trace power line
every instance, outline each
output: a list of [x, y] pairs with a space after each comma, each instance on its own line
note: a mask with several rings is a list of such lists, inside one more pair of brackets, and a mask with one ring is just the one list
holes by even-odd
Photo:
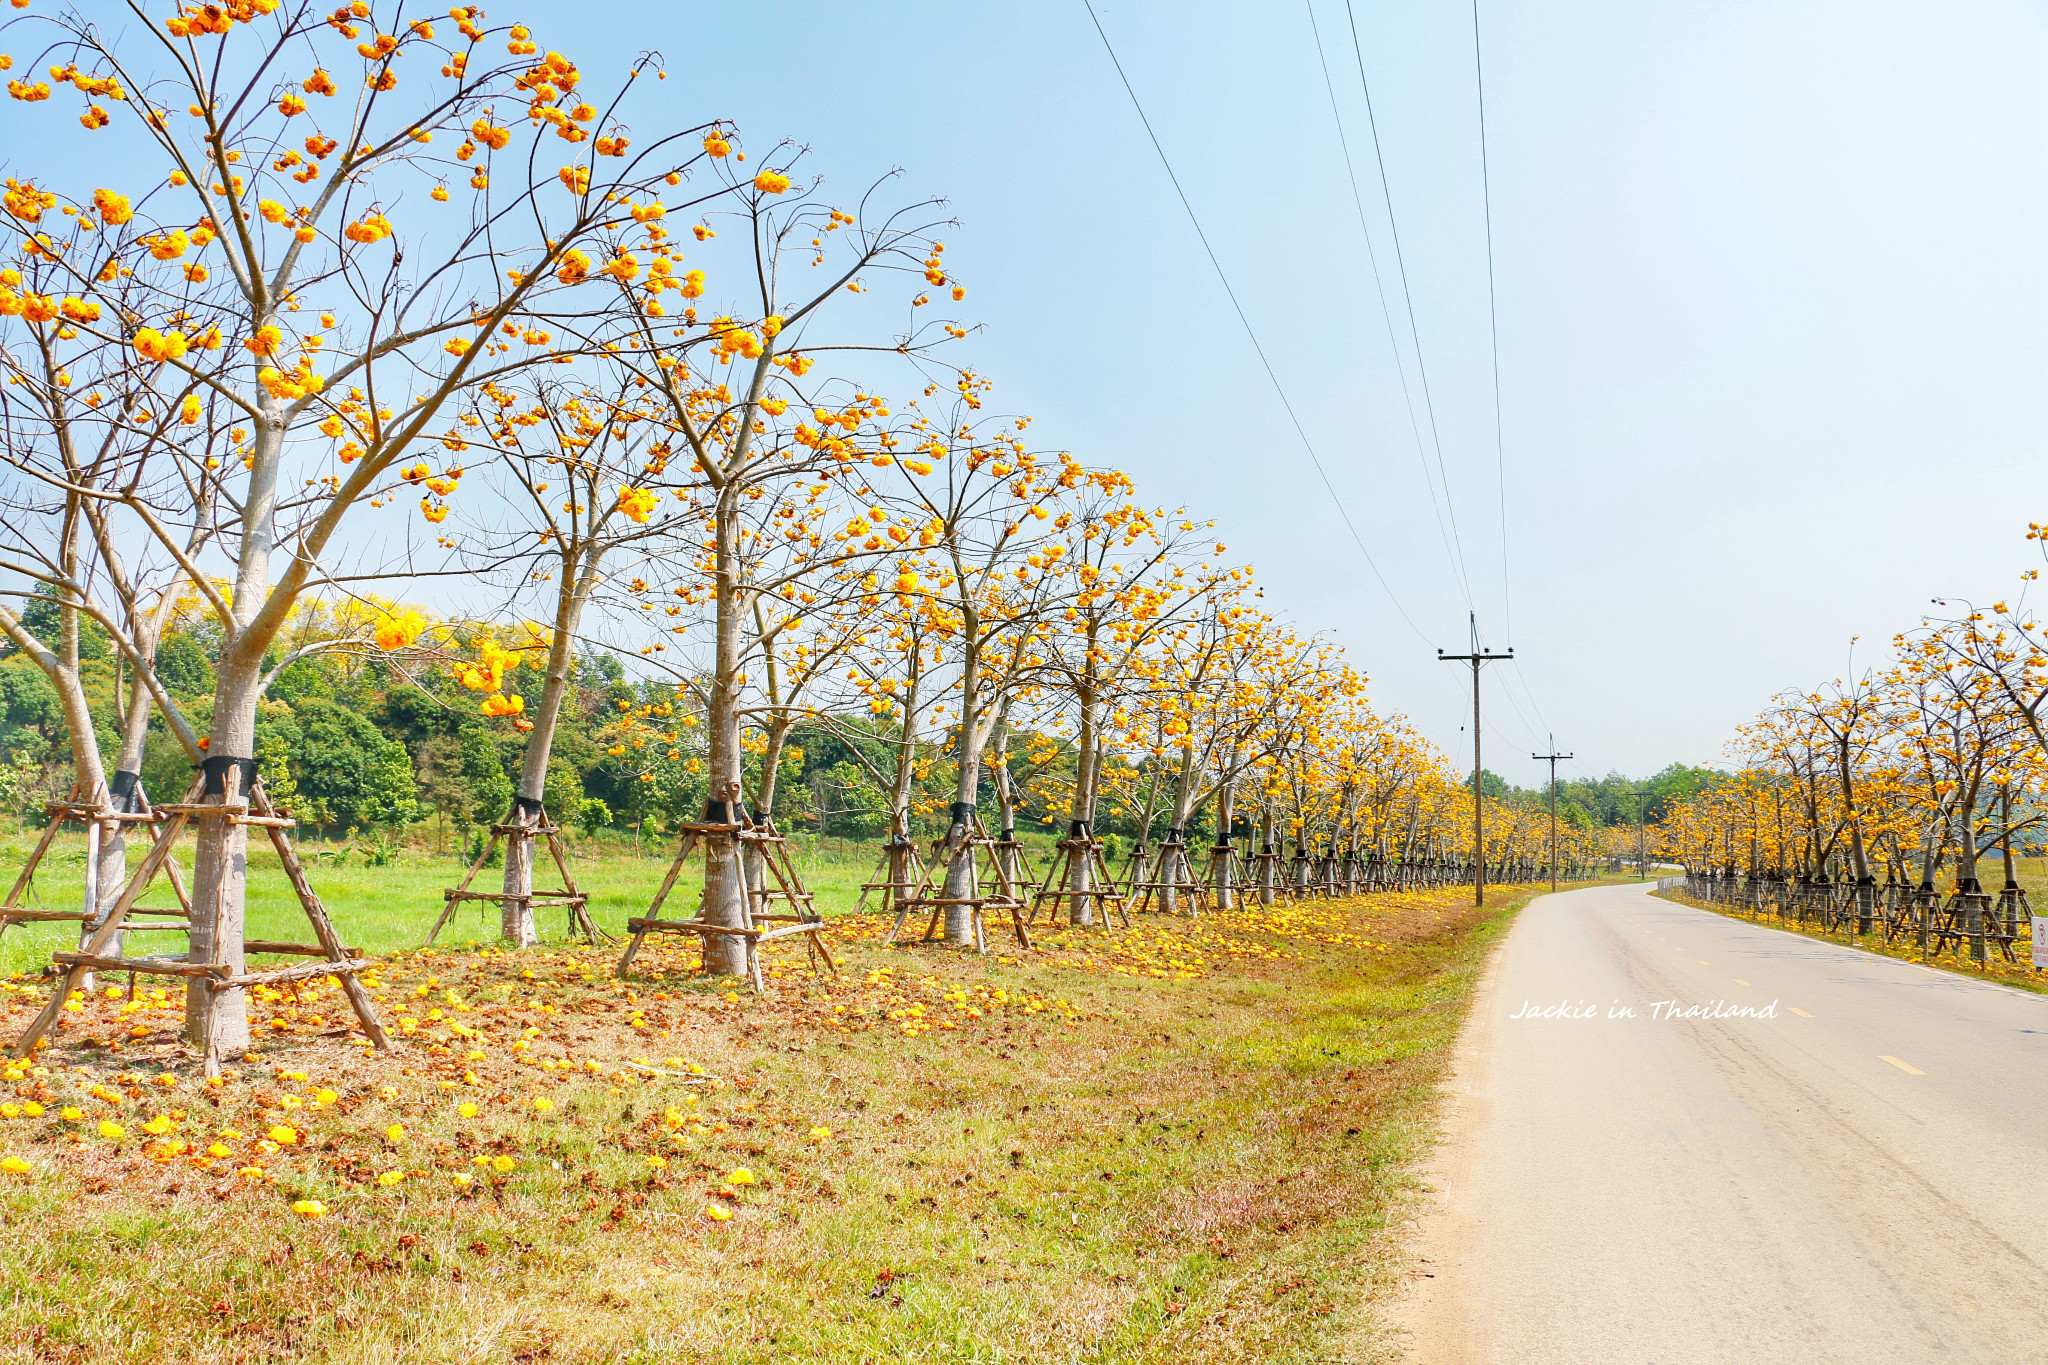
[[1304, 0], [1325, 84], [1376, 291], [1396, 366], [1412, 433], [1441, 540], [1455, 576], [1459, 568], [1445, 520], [1444, 507], [1437, 495], [1437, 481], [1431, 470], [1388, 301], [1349, 148], [1349, 144], [1314, 9], [1314, 0]]
[[1219, 280], [1305, 450], [1349, 533], [1387, 596], [1414, 633], [1427, 644], [1429, 640], [1406, 611], [1381, 572], [1343, 504], [1219, 261], [1141, 103], [1090, 1], [1083, 2], [1105, 48]]
[[1504, 445], [1500, 377], [1494, 253], [1490, 206], [1490, 180], [1485, 123], [1485, 103], [1479, 20], [1478, 0], [1472, 0], [1474, 49], [1486, 238], [1493, 389], [1496, 433], [1496, 465], [1499, 505], [1504, 622], [1510, 645], [1512, 641], [1512, 619], [1504, 464]]
[[1469, 576], [1462, 551], [1462, 540], [1455, 514], [1455, 503], [1444, 462], [1439, 431], [1412, 299], [1391, 191], [1362, 56], [1362, 43], [1359, 37], [1352, 0], [1346, 0], [1347, 18], [1353, 41], [1354, 55], [1366, 107], [1376, 162], [1381, 182], [1404, 298], [1439, 474], [1443, 484], [1458, 571], [1469, 609], [1473, 606]]

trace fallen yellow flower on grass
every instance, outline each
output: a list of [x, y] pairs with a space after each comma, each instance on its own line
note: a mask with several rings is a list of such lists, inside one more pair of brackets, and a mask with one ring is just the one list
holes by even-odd
[[294, 1201], [291, 1207], [294, 1213], [309, 1219], [315, 1219], [325, 1216], [328, 1210], [322, 1201], [315, 1199]]
[[714, 1221], [721, 1222], [730, 1220], [733, 1215], [730, 1210], [718, 1205], [708, 1205], [704, 1211], [704, 1215]]
[[755, 1177], [749, 1168], [741, 1167], [731, 1171], [725, 1178], [727, 1183], [736, 1186], [750, 1185], [755, 1183]]
[[479, 1111], [477, 1105], [472, 1102], [463, 1102], [457, 1106], [458, 1116], [466, 1119], [476, 1117]]
[[267, 1134], [269, 1140], [281, 1146], [289, 1146], [297, 1143], [299, 1136], [296, 1130], [286, 1125], [278, 1125], [271, 1128]]
[[98, 1131], [101, 1136], [110, 1140], [119, 1140], [125, 1137], [125, 1130], [121, 1125], [108, 1121], [103, 1121], [99, 1124]]
[[832, 1130], [828, 1127], [820, 1125], [813, 1127], [810, 1131], [810, 1136], [814, 1142], [823, 1142], [829, 1140], [832, 1136]]
[[405, 1178], [405, 1171], [387, 1171], [379, 1174], [377, 1181], [379, 1185], [386, 1187], [392, 1187], [402, 1182]]
[[657, 1169], [665, 1168], [668, 1163], [664, 1157], [657, 1155], [649, 1155], [646, 1159], [646, 1163], [650, 1168]]
[[401, 1124], [393, 1123], [385, 1131], [385, 1138], [395, 1144], [403, 1139], [405, 1131]]
[[500, 1174], [508, 1173], [514, 1170], [517, 1164], [513, 1157], [501, 1155], [492, 1159], [490, 1163], [492, 1170]]
[[32, 1170], [31, 1164], [22, 1158], [10, 1156], [0, 1160], [0, 1171], [10, 1175], [25, 1177], [31, 1174]]

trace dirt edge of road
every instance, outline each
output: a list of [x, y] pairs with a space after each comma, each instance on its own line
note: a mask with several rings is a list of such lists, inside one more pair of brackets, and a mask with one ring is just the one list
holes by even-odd
[[[1470, 1143], [1466, 1140], [1485, 1118], [1489, 1042], [1501, 1015], [1491, 1007], [1497, 997], [1511, 923], [1489, 949], [1486, 964], [1466, 1006], [1466, 1014], [1439, 1090], [1429, 1153], [1413, 1167], [1406, 1206], [1399, 1212], [1396, 1234], [1402, 1249], [1397, 1292], [1378, 1306], [1379, 1338], [1374, 1359], [1423, 1365], [1474, 1365], [1476, 1348], [1458, 1306], [1457, 1285], [1474, 1222], [1458, 1197], [1469, 1181]], [[1516, 920], [1548, 898], [1537, 895], [1515, 911]]]

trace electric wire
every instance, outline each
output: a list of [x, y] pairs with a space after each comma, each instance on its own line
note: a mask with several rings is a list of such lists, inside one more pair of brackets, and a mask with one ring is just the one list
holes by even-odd
[[1371, 234], [1341, 112], [1314, 9], [1314, 0], [1304, 0], [1360, 227], [1391, 350], [1393, 354], [1418, 459], [1420, 463], [1443, 548], [1455, 574], [1458, 568], [1435, 476], [1431, 470], [1404, 361]]
[[1188, 198], [1090, 0], [1082, 0], [1122, 84], [1226, 294], [1301, 443], [1349, 533], [1390, 602], [1419, 639], [1431, 643], [1398, 599], [1370, 552], [1329, 477], [1295, 409], [1246, 314]]
[[1496, 444], [1496, 470], [1498, 491], [1504, 624], [1508, 641], [1512, 645], [1512, 603], [1509, 572], [1509, 548], [1504, 463], [1504, 450], [1494, 253], [1490, 203], [1490, 177], [1486, 132], [1484, 87], [1478, 0], [1472, 0], [1474, 50], [1486, 247], [1493, 391]]
[[1439, 476], [1442, 480], [1460, 581], [1469, 606], [1472, 602], [1469, 573], [1466, 567], [1453, 496], [1443, 456], [1441, 440], [1412, 298], [1391, 190], [1362, 56], [1362, 41], [1359, 36], [1352, 0], [1346, 0], [1346, 12], [1378, 170], [1411, 334]]

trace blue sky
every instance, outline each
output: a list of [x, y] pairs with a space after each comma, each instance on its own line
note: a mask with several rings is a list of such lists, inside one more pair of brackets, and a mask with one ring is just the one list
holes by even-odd
[[[1482, 3], [1499, 311], [1510, 634], [1495, 444], [1470, 7], [1354, 3], [1470, 590], [1485, 641], [1521, 655], [1488, 716], [1489, 766], [1527, 783], [1547, 729], [1592, 772], [1716, 759], [1729, 732], [1780, 687], [1824, 681], [1911, 625], [1936, 593], [2004, 594], [2033, 562], [2023, 531], [2042, 511], [2048, 308], [2044, 9], [2023, 3]], [[1432, 652], [1462, 646], [1468, 603], [1437, 520], [1368, 262], [1305, 5], [1098, 0], [1097, 10], [1267, 352], [1401, 608], [1374, 581], [1315, 477], [1077, 0], [1027, 6], [876, 4], [668, 7], [669, 95], [686, 117], [732, 116], [754, 145], [786, 135], [811, 145], [818, 170], [854, 181], [900, 165], [910, 187], [947, 195], [961, 221], [947, 258], [973, 286], [974, 356], [1043, 440], [1131, 470], [1150, 495], [1212, 515], [1296, 622], [1332, 632], [1373, 676], [1376, 697], [1463, 753], [1465, 679]], [[1381, 267], [1393, 261], [1343, 4], [1315, 1]], [[624, 37], [651, 6], [528, 5], [542, 38], [570, 14], [587, 33]], [[1404, 310], [1396, 313], [1403, 360], [1417, 384]]]
[[[733, 119], [756, 154], [783, 137], [810, 145], [812, 168], [849, 192], [898, 167], [906, 194], [943, 194], [959, 218], [946, 261], [971, 286], [969, 359], [996, 380], [999, 406], [1035, 415], [1037, 440], [1132, 472], [1147, 497], [1217, 519], [1234, 555], [1255, 563], [1275, 609], [1344, 643], [1385, 709], [1404, 711], [1456, 757], [1469, 754], [1467, 678], [1433, 656], [1465, 645], [1468, 607], [1489, 646], [1515, 646], [1520, 666], [1489, 675], [1488, 767], [1532, 785], [1547, 730], [1590, 772], [1717, 760], [1730, 731], [1783, 686], [1818, 683], [1879, 652], [1939, 594], [2004, 595], [2033, 563], [2024, 528], [2047, 511], [2041, 462], [2048, 375], [2046, 3], [1654, 3], [1482, 0], [1506, 480], [1497, 477], [1471, 6], [1353, 0], [1437, 428], [1431, 440], [1343, 0], [1313, 0], [1395, 324], [1391, 345], [1304, 0], [1265, 4], [1096, 0], [1096, 9], [1315, 448], [1393, 593], [1379, 586], [1321, 487], [1078, 0], [1019, 5], [905, 3], [726, 5], [496, 0], [489, 11], [576, 57], [600, 89], [645, 45], [664, 51], [670, 79], [640, 87], [639, 129]], [[1439, 442], [1459, 555], [1431, 495]]]

